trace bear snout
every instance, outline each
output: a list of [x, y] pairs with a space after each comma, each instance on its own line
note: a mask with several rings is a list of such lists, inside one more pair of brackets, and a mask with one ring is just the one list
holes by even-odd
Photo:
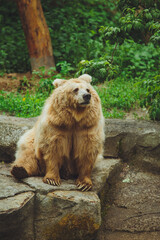
[[91, 98], [91, 94], [87, 93], [88, 94], [84, 94], [83, 97], [84, 101], [88, 103], [89, 103], [89, 102]]

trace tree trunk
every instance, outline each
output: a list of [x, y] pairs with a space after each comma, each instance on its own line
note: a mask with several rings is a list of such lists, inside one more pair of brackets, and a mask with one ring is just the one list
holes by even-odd
[[43, 12], [40, 0], [16, 0], [19, 11], [20, 16], [26, 40], [29, 52], [32, 70], [38, 70], [39, 68], [40, 67], [45, 66], [46, 68], [55, 67], [54, 56], [53, 58], [53, 53], [50, 36], [48, 28]]

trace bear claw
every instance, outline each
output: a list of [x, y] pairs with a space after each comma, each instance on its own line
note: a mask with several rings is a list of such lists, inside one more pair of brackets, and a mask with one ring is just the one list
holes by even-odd
[[83, 191], [89, 191], [91, 188], [91, 186], [86, 186], [86, 187], [81, 190]]
[[50, 185], [56, 186], [60, 186], [60, 184], [61, 184], [59, 180], [56, 181], [52, 179], [46, 178], [46, 180], [44, 180], [44, 182]]
[[84, 192], [85, 191], [89, 191], [92, 187], [92, 185], [81, 184], [77, 184], [78, 189]]
[[82, 192], [87, 191], [89, 191], [92, 187], [92, 182], [90, 178], [86, 177], [82, 180], [77, 179], [76, 184], [78, 189], [82, 191]]

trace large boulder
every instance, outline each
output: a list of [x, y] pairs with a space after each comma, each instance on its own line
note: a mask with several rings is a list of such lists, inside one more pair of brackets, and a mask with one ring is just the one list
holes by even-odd
[[101, 229], [99, 232], [97, 240], [117, 240], [121, 239], [128, 240], [149, 240], [151, 239], [156, 240], [160, 239], [160, 196], [160, 176], [156, 174], [145, 172], [140, 171], [133, 167], [128, 165], [129, 164], [124, 164], [120, 176], [119, 180], [114, 184], [110, 188], [105, 197], [106, 201], [103, 210], [105, 213], [102, 223]]
[[36, 118], [25, 119], [21, 118], [13, 117], [9, 117], [1, 115], [0, 116], [0, 161], [8, 162], [12, 162], [14, 160], [14, 156], [16, 148], [16, 144], [21, 135], [27, 130], [31, 128], [36, 120]]
[[121, 157], [124, 161], [129, 162], [140, 168], [143, 168], [150, 171], [155, 172], [160, 172], [160, 124], [152, 121], [147, 121], [125, 120], [113, 119], [111, 120], [107, 119], [105, 123], [105, 135], [106, 135], [104, 156], [106, 157], [110, 156], [111, 157]]
[[[34, 203], [35, 195], [33, 189], [26, 185], [18, 183], [12, 176], [6, 175], [8, 167], [5, 166], [0, 166], [0, 222], [0, 239], [7, 240], [12, 239], [17, 240], [21, 239], [28, 240], [26, 239], [34, 240], [34, 226], [33, 222], [34, 218]], [[3, 172], [3, 167], [4, 167], [5, 172], [4, 170]]]
[[102, 197], [106, 185], [106, 181], [113, 177], [113, 173], [118, 172], [121, 166], [119, 159], [104, 159], [96, 164], [92, 177], [94, 186], [91, 192], [82, 192], [77, 190], [74, 180], [62, 180], [62, 184], [59, 187], [46, 184], [44, 184], [41, 177], [32, 177], [21, 180], [23, 181], [18, 181], [13, 178], [10, 173], [11, 165], [7, 163], [0, 163], [0, 233], [0, 239], [7, 240], [17, 240], [21, 239], [26, 240], [50, 240], [48, 239], [57, 240], [67, 240], [74, 239], [72, 240], [93, 239], [101, 224], [101, 205], [104, 200]]

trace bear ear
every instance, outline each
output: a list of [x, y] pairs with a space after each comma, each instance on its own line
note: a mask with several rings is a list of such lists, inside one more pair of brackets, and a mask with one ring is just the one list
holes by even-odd
[[60, 79], [55, 79], [53, 82], [53, 84], [55, 87], [56, 88], [62, 85], [66, 82], [66, 80]]
[[87, 74], [84, 74], [80, 76], [79, 79], [81, 79], [89, 83], [92, 81], [92, 77], [91, 76]]

